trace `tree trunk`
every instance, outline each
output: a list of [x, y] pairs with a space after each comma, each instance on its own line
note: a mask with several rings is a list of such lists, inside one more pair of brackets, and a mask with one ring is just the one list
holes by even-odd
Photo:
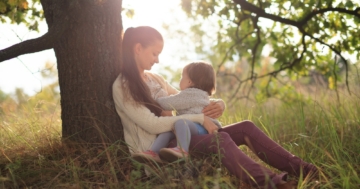
[[121, 0], [90, 1], [86, 0], [72, 0], [66, 1], [42, 0], [46, 20], [49, 26], [49, 30], [58, 23], [63, 22], [67, 17], [66, 24], [60, 27], [66, 27], [65, 32], [54, 46], [54, 49], [57, 59], [61, 97], [61, 101], [62, 135], [63, 139], [67, 139], [89, 143], [113, 142], [123, 139], [123, 133], [120, 119], [115, 110], [112, 94], [112, 84], [120, 72], [121, 56], [121, 37], [122, 31], [121, 8]]

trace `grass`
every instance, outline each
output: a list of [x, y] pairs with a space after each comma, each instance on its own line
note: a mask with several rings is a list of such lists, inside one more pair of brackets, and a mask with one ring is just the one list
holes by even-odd
[[[110, 145], [105, 148], [82, 146], [75, 144], [69, 144], [65, 145], [61, 143], [61, 129], [60, 108], [57, 102], [42, 101], [35, 97], [28, 102], [10, 110], [3, 107], [0, 120], [0, 188], [163, 188], [249, 188], [228, 173], [218, 162], [217, 157], [210, 157], [203, 159], [194, 159], [187, 165], [176, 163], [169, 164], [161, 168], [147, 167], [153, 174], [147, 178], [144, 169], [144, 165], [139, 164], [131, 159], [128, 154], [127, 149], [117, 143]], [[350, 96], [345, 92], [340, 94], [340, 103], [336, 99], [336, 95], [331, 92], [322, 93], [298, 99], [291, 103], [284, 103], [273, 99], [260, 104], [251, 104], [240, 101], [228, 106], [226, 111], [220, 120], [224, 125], [247, 119], [251, 120], [272, 138], [294, 154], [318, 166], [321, 170], [321, 176], [318, 183], [308, 181], [300, 178], [298, 188], [332, 188], [351, 189], [360, 187], [360, 103], [359, 92]], [[241, 147], [245, 152], [261, 163], [247, 147]]]

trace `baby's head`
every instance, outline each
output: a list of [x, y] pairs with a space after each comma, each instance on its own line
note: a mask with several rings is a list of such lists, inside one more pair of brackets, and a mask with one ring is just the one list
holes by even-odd
[[193, 62], [184, 67], [182, 74], [182, 77], [180, 83], [180, 89], [183, 90], [191, 87], [200, 89], [206, 91], [209, 95], [210, 96], [215, 93], [216, 89], [216, 78], [215, 73], [213, 68], [210, 64], [202, 62]]

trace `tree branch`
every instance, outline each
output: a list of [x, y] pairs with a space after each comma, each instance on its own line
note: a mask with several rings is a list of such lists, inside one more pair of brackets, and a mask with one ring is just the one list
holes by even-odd
[[243, 9], [254, 13], [259, 17], [267, 18], [284, 24], [291, 25], [296, 27], [300, 27], [299, 23], [296, 21], [295, 21], [277, 16], [275, 15], [266, 13], [265, 10], [262, 9], [250, 3], [245, 0], [234, 0], [235, 3], [240, 5], [242, 10]]
[[300, 26], [301, 26], [305, 25], [308, 21], [318, 14], [320, 14], [331, 11], [336, 12], [344, 13], [352, 15], [360, 18], [360, 13], [357, 13], [360, 11], [360, 7], [359, 7], [352, 11], [353, 10], [349, 10], [342, 8], [335, 8], [329, 7], [331, 8], [327, 8], [316, 10], [310, 13], [300, 21], [299, 22]]
[[47, 33], [42, 36], [38, 38], [34, 39], [26, 40], [28, 41], [21, 42], [5, 49], [1, 50], [0, 51], [0, 62], [14, 58], [21, 55], [31, 53], [38, 52], [44, 50], [50, 49], [53, 47], [53, 43], [55, 38], [50, 34], [52, 33]]
[[[55, 42], [61, 38], [62, 34], [66, 31], [69, 19], [73, 12], [77, 11], [73, 9], [68, 9], [68, 11], [63, 11], [57, 15], [57, 20], [52, 23], [53, 18], [49, 18], [49, 13], [45, 13], [46, 17], [48, 15], [47, 22], [52, 21], [50, 23], [49, 31], [41, 37], [24, 41], [2, 50], [0, 50], [0, 62], [25, 54], [37, 52], [53, 48]], [[49, 0], [42, 0], [41, 3], [50, 3]], [[52, 10], [55, 7], [51, 7]], [[47, 7], [45, 5], [45, 10]]]
[[258, 17], [266, 18], [285, 24], [294, 26], [300, 29], [301, 28], [313, 17], [318, 14], [319, 14], [331, 11], [349, 14], [360, 18], [360, 13], [359, 15], [360, 8], [360, 7], [359, 7], [354, 10], [349, 10], [342, 8], [333, 8], [331, 7], [317, 10], [312, 12], [305, 17], [301, 20], [300, 21], [296, 21], [289, 19], [283, 18], [279, 16], [267, 13], [261, 8], [254, 5], [250, 3], [245, 0], [233, 0], [234, 2], [235, 3], [240, 5], [241, 9], [249, 11], [253, 13], [257, 14]]
[[271, 76], [275, 78], [278, 73], [284, 70], [291, 68], [301, 61], [304, 56], [304, 55], [307, 50], [306, 44], [305, 41], [305, 36], [307, 35], [303, 35], [302, 38], [303, 51], [301, 53], [300, 57], [294, 60], [289, 64], [285, 66], [271, 72], [258, 76], [251, 77], [247, 77], [247, 78], [240, 81], [238, 82], [242, 83], [246, 82], [250, 80], [253, 80], [262, 78], [266, 77]]

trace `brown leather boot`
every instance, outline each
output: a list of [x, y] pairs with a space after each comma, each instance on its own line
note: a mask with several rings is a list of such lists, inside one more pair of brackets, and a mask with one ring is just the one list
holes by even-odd
[[276, 187], [278, 189], [296, 189], [297, 183], [296, 181], [290, 181], [285, 183], [279, 184], [277, 184]]

